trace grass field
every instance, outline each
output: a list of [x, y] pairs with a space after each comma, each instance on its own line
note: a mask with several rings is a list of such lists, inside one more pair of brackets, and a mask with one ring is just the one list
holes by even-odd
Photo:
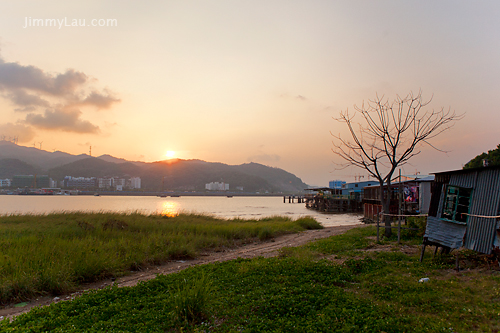
[[[433, 259], [428, 253], [423, 263], [419, 262], [418, 250], [406, 255], [401, 249], [416, 249], [420, 237], [403, 237], [403, 244], [397, 245], [394, 239], [374, 244], [375, 229], [369, 227], [354, 229], [343, 235], [334, 236], [297, 248], [284, 248], [276, 258], [239, 259], [231, 261], [194, 267], [175, 274], [161, 276], [133, 287], [112, 287], [99, 291], [91, 291], [76, 299], [33, 310], [16, 318], [13, 322], [2, 321], [0, 327], [3, 331], [44, 332], [235, 332], [497, 332], [500, 328], [500, 275], [498, 270], [481, 268], [483, 258], [469, 252], [463, 253], [465, 271], [458, 273], [454, 271], [454, 258], [445, 256]], [[429, 277], [429, 283], [419, 283], [421, 277]], [[377, 252], [377, 246], [385, 250]]]
[[230, 247], [258, 239], [268, 239], [281, 234], [296, 232], [312, 228], [323, 228], [314, 219], [304, 218], [293, 221], [287, 218], [279, 217], [267, 218], [259, 220], [224, 220], [204, 215], [184, 214], [174, 217], [155, 215], [101, 213], [62, 213], [45, 215], [16, 215], [0, 217], [0, 304], [10, 302], [26, 300], [39, 295], [50, 294], [54, 295], [73, 291], [82, 283], [98, 281], [105, 278], [121, 276], [132, 270], [138, 270], [150, 265], [160, 264], [172, 259], [195, 258], [201, 250]]

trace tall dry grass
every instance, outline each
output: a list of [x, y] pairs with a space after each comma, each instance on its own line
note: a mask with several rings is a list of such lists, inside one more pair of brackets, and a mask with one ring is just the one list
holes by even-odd
[[184, 214], [174, 217], [167, 217], [159, 215], [143, 215], [139, 213], [93, 213], [73, 212], [42, 215], [20, 215], [0, 216], [0, 303], [29, 299], [37, 295], [66, 293], [76, 289], [81, 284], [124, 275], [133, 270], [139, 270], [149, 265], [161, 264], [169, 260], [195, 258], [201, 250], [229, 247], [242, 243], [252, 241], [258, 238], [264, 240], [281, 234], [322, 227], [315, 220], [306, 217], [295, 221], [284, 217], [276, 217], [259, 220], [225, 220], [199, 214]]

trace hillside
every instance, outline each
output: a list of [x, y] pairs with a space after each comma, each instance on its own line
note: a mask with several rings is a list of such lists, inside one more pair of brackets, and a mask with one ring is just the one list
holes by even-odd
[[483, 161], [487, 161], [487, 165], [490, 166], [495, 166], [500, 165], [500, 143], [495, 150], [489, 150], [488, 153], [483, 152], [483, 153], [478, 155], [467, 163], [465, 164], [464, 169], [477, 168], [482, 167], [484, 166]]
[[308, 187], [298, 177], [281, 169], [266, 166], [256, 163], [251, 163], [239, 165], [231, 165], [195, 160], [183, 160], [177, 159], [150, 163], [140, 162], [133, 162], [107, 155], [96, 157], [90, 157], [86, 155], [73, 155], [61, 152], [49, 152], [31, 147], [22, 147], [6, 141], [0, 141], [0, 177], [9, 178], [16, 174], [48, 174], [52, 179], [61, 180], [66, 176], [81, 177], [141, 177], [141, 188], [156, 191], [166, 190], [195, 191], [204, 191], [206, 183], [215, 182], [224, 182], [230, 185], [230, 191], [237, 191], [237, 187], [242, 187], [245, 192], [298, 192]]
[[11, 159], [17, 159], [40, 169], [45, 170], [70, 163], [79, 160], [89, 157], [90, 156], [84, 154], [78, 155], [72, 155], [61, 151], [50, 152], [33, 147], [28, 147], [20, 146], [8, 141], [2, 140], [0, 142], [0, 159], [10, 158]]
[[116, 176], [119, 177], [134, 176], [141, 173], [141, 169], [130, 162], [118, 163], [120, 164], [105, 161], [98, 158], [89, 157], [59, 167], [50, 169], [48, 172], [49, 177], [54, 179], [61, 180], [66, 176], [81, 177], [112, 177]]
[[33, 175], [42, 173], [41, 169], [33, 166], [25, 162], [15, 159], [6, 158], [4, 159], [0, 159], [0, 179], [5, 179], [7, 178], [12, 179], [14, 175], [20, 175], [18, 174], [29, 175]]

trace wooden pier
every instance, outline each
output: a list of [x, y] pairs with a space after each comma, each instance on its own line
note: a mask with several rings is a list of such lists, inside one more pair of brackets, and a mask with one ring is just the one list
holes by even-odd
[[283, 198], [283, 202], [286, 203], [288, 199], [288, 203], [295, 203], [295, 200], [297, 200], [297, 203], [304, 203], [305, 201], [305, 197], [303, 196], [297, 195], [292, 195], [288, 196], [284, 196]]
[[311, 194], [305, 196], [305, 203], [307, 208], [316, 210], [321, 212], [332, 213], [360, 212], [362, 212], [363, 206], [362, 202], [356, 200], [352, 197], [348, 196], [334, 196], [315, 195]]

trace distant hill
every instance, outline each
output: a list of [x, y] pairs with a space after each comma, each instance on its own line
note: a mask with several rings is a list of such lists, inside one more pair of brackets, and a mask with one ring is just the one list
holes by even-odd
[[221, 163], [215, 163], [198, 160], [183, 160], [177, 159], [150, 163], [138, 162], [133, 162], [107, 155], [96, 157], [91, 157], [87, 155], [73, 155], [61, 152], [49, 152], [34, 148], [18, 146], [10, 142], [0, 141], [0, 159], [7, 159], [3, 168], [0, 163], [0, 171], [5, 170], [5, 174], [24, 174], [43, 173], [56, 180], [62, 180], [65, 176], [82, 177], [141, 177], [141, 188], [157, 191], [166, 190], [188, 190], [204, 191], [206, 183], [215, 182], [224, 182], [230, 185], [230, 191], [236, 191], [236, 187], [242, 187], [245, 192], [298, 192], [308, 187], [298, 177], [281, 169], [266, 166], [256, 163], [251, 163], [239, 165], [229, 165]]
[[76, 161], [59, 167], [53, 168], [48, 171], [48, 175], [53, 179], [62, 180], [65, 176], [80, 177], [109, 177], [118, 176], [116, 177], [134, 176], [142, 173], [140, 168], [129, 162], [125, 162], [119, 164], [105, 161], [98, 158], [88, 157], [87, 158]]
[[28, 175], [33, 175], [42, 173], [41, 169], [33, 166], [25, 162], [21, 161], [17, 159], [11, 159], [8, 158], [4, 159], [0, 159], [0, 179], [5, 179], [7, 178], [12, 179], [14, 175], [21, 175], [19, 174]]
[[84, 154], [80, 155], [73, 155], [59, 151], [51, 152], [46, 151], [32, 147], [19, 146], [9, 141], [1, 140], [0, 143], [0, 159], [4, 158], [17, 159], [27, 163], [35, 167], [38, 167], [44, 170], [70, 163], [82, 159], [89, 157], [90, 156]]

